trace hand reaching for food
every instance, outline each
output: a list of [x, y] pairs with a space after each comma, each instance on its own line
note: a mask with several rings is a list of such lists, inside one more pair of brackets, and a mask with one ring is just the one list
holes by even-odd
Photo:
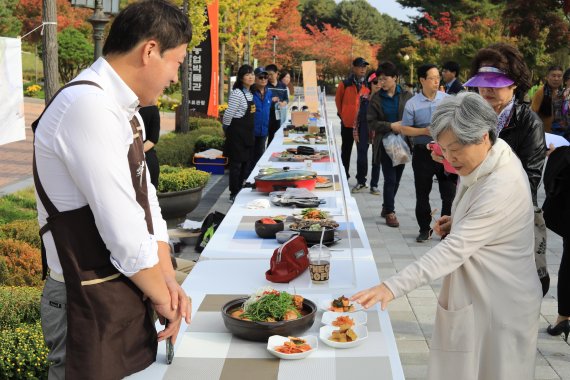
[[380, 302], [382, 311], [383, 309], [384, 311], [390, 301], [391, 302], [394, 298], [392, 291], [383, 283], [373, 287], [366, 290], [361, 291], [352, 296], [350, 299], [362, 305], [366, 309], [370, 308], [377, 303]]

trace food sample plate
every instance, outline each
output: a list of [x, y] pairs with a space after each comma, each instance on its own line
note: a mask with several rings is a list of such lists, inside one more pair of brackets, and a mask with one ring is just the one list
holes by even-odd
[[363, 325], [367, 323], [367, 312], [360, 311], [349, 313], [341, 312], [343, 313], [327, 311], [324, 312], [322, 317], [321, 322], [326, 325], [331, 325], [338, 317], [342, 316], [346, 316], [350, 318], [354, 321], [355, 325]]
[[[333, 310], [332, 309], [332, 303], [333, 299], [329, 299], [324, 301], [319, 304], [320, 309], [324, 310], [325, 311], [335, 311]], [[350, 302], [349, 306], [350, 304], [354, 308], [350, 311], [346, 311], [348, 314], [364, 310], [364, 308], [359, 304], [355, 302]]]
[[349, 342], [340, 342], [329, 340], [333, 332], [340, 329], [334, 326], [325, 325], [320, 328], [320, 332], [319, 337], [322, 342], [331, 347], [336, 348], [351, 348], [357, 346], [361, 343], [368, 338], [368, 331], [366, 326], [361, 325], [352, 327], [352, 330], [357, 334], [357, 339], [353, 341]]
[[299, 353], [289, 354], [284, 353], [276, 351], [275, 348], [279, 346], [282, 346], [285, 342], [290, 341], [288, 337], [277, 335], [272, 335], [268, 340], [267, 349], [270, 353], [279, 358], [286, 360], [293, 360], [302, 359], [308, 357], [312, 353], [318, 349], [318, 340], [316, 336], [307, 336], [299, 337], [305, 340], [311, 346], [311, 350]]

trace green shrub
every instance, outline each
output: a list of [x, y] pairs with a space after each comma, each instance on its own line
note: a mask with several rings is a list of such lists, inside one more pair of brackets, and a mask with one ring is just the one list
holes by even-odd
[[5, 239], [10, 238], [16, 240], [23, 241], [27, 243], [36, 248], [41, 248], [41, 242], [39, 234], [39, 227], [37, 219], [31, 219], [27, 220], [18, 220], [4, 225], [0, 225], [0, 238]]
[[196, 130], [200, 128], [217, 127], [221, 127], [222, 125], [217, 119], [211, 118], [210, 118], [189, 117], [189, 130], [191, 131]]
[[219, 136], [204, 135], [199, 137], [196, 141], [194, 149], [195, 153], [201, 152], [212, 148], [217, 149], [223, 151], [225, 140], [224, 138]]
[[38, 286], [42, 284], [41, 276], [42, 272], [41, 255], [40, 250], [31, 246], [27, 243], [10, 239], [0, 240], [0, 285], [15, 286], [21, 286], [25, 285], [32, 286]]
[[12, 287], [0, 286], [0, 330], [4, 330], [9, 328], [13, 328], [23, 323], [29, 324], [34, 323], [40, 320], [40, 305], [41, 289], [36, 287]]
[[36, 202], [33, 188], [32, 187], [19, 191], [15, 193], [6, 195], [0, 198], [0, 224], [5, 224], [15, 220], [32, 219], [37, 219]]
[[160, 170], [160, 175], [159, 179], [158, 192], [161, 193], [186, 190], [205, 186], [210, 177], [210, 173], [205, 172], [194, 168], [190, 168], [174, 167], [165, 165], [161, 165]]
[[23, 324], [15, 328], [0, 331], [0, 379], [24, 379], [28, 380], [39, 379], [48, 379], [48, 374], [49, 364], [47, 357], [49, 351], [44, 340], [40, 322], [32, 324]]
[[205, 128], [201, 128], [185, 133], [177, 133], [171, 132], [161, 137], [155, 149], [160, 163], [165, 165], [176, 166], [184, 166], [189, 167], [192, 163], [192, 158], [196, 141], [201, 136], [206, 135], [222, 137], [224, 135], [221, 127], [209, 127]]

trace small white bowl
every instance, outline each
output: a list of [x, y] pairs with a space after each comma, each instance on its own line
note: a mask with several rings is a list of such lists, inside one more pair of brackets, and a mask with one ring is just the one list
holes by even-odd
[[352, 327], [353, 331], [357, 334], [357, 340], [350, 342], [345, 342], [347, 343], [333, 341], [328, 338], [332, 335], [332, 332], [338, 330], [338, 327], [326, 325], [320, 328], [320, 332], [319, 337], [322, 342], [331, 347], [336, 348], [351, 348], [357, 346], [363, 342], [368, 336], [368, 331], [366, 326], [362, 325]]
[[[329, 311], [334, 312], [329, 308], [331, 308], [331, 304], [334, 299], [328, 299], [323, 301], [322, 301], [319, 305], [321, 309], [325, 311]], [[346, 313], [353, 313], [355, 312], [364, 310], [364, 308], [359, 303], [355, 302], [351, 302], [352, 305], [354, 305], [354, 311], [348, 312]]]
[[347, 313], [345, 312], [341, 313], [335, 312], [327, 311], [323, 313], [321, 321], [323, 324], [332, 326], [332, 322], [334, 322], [338, 317], [343, 316], [347, 316], [354, 320], [355, 325], [363, 325], [367, 323], [367, 313], [362, 311]]
[[275, 351], [275, 347], [283, 345], [290, 338], [278, 335], [272, 335], [268, 340], [267, 349], [270, 353], [279, 358], [287, 360], [293, 360], [307, 358], [310, 354], [318, 349], [318, 340], [316, 336], [307, 336], [299, 337], [307, 341], [306, 342], [313, 348], [312, 349], [301, 353], [291, 354], [286, 354], [279, 352]]

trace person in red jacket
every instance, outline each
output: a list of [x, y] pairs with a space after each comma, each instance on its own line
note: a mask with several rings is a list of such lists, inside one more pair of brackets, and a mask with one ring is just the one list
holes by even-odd
[[363, 57], [357, 57], [352, 64], [352, 74], [338, 85], [335, 98], [337, 113], [341, 120], [341, 136], [342, 140], [341, 153], [341, 159], [346, 173], [347, 179], [350, 178], [349, 171], [350, 158], [352, 149], [354, 143], [353, 132], [353, 128], [355, 124], [359, 108], [360, 96], [367, 96], [370, 92], [368, 87], [363, 84], [367, 68], [369, 64]]

